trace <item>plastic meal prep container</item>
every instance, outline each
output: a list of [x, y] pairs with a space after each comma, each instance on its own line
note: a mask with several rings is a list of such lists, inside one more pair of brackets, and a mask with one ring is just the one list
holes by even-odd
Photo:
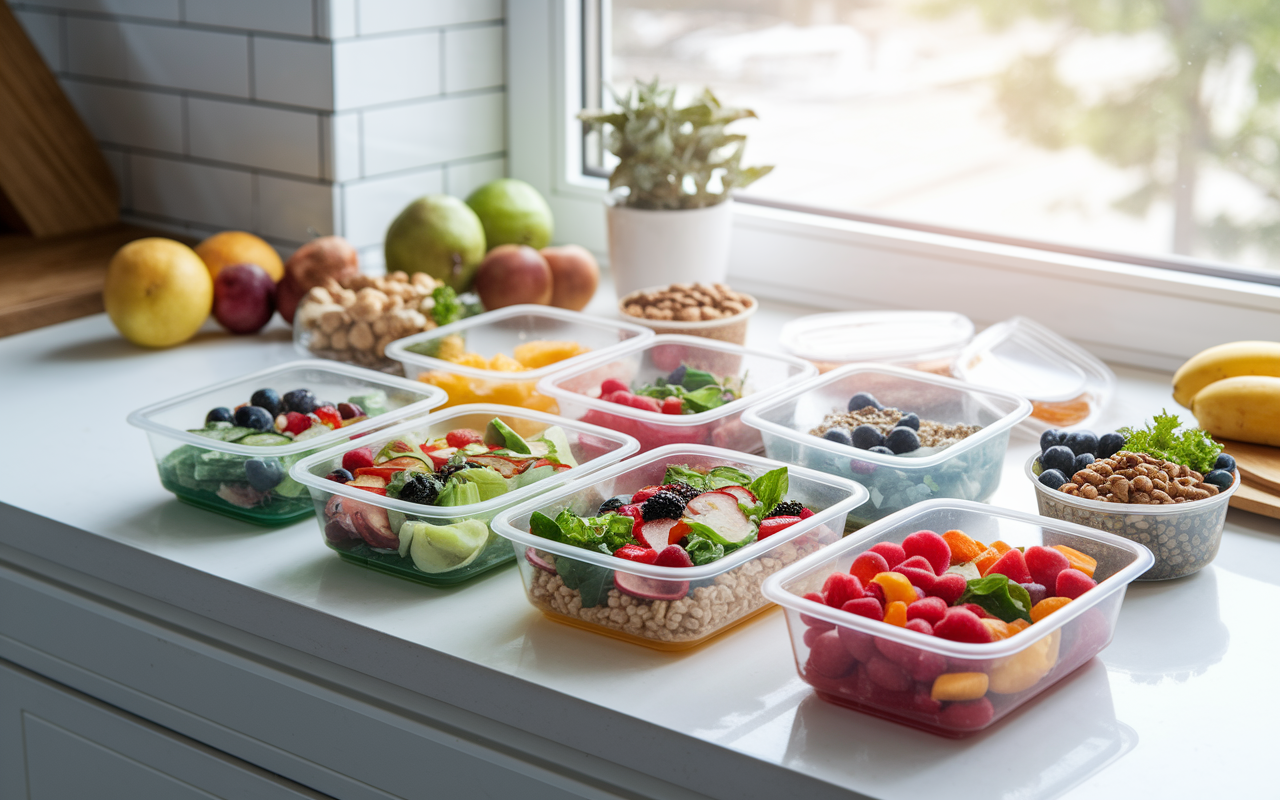
[[[680, 650], [694, 647], [769, 608], [758, 588], [764, 577], [840, 538], [847, 512], [866, 500], [866, 491], [850, 481], [749, 455], [708, 446], [669, 445], [631, 459], [497, 515], [493, 523], [495, 531], [511, 541], [529, 601], [550, 618], [569, 625], [660, 650]], [[530, 519], [535, 510], [553, 518], [564, 509], [592, 517], [606, 498], [661, 483], [668, 464], [701, 469], [730, 465], [755, 477], [781, 466], [788, 466], [789, 488], [785, 498], [799, 501], [816, 513], [761, 541], [751, 543], [708, 565], [684, 568], [648, 565], [548, 540], [530, 533]], [[615, 583], [619, 574], [632, 589], [642, 588], [649, 597], [621, 593]]]
[[[458, 406], [379, 431], [377, 435], [318, 453], [295, 464], [290, 475], [307, 488], [326, 545], [346, 561], [432, 586], [453, 586], [514, 559], [508, 542], [488, 531], [475, 540], [416, 539], [417, 535], [405, 530], [405, 523], [419, 521], [442, 527], [465, 519], [478, 520], [488, 526], [495, 514], [559, 486], [577, 476], [588, 475], [637, 451], [636, 441], [626, 435], [538, 412], [497, 405], [470, 404]], [[433, 506], [404, 501], [329, 480], [325, 476], [341, 465], [344, 453], [357, 447], [370, 447], [376, 454], [385, 444], [408, 434], [427, 442], [460, 427], [483, 431], [495, 416], [528, 437], [555, 425], [563, 430], [577, 466], [483, 502], [456, 506]], [[389, 534], [400, 541], [399, 548], [378, 547]], [[443, 549], [443, 557], [431, 563], [432, 549]], [[422, 556], [413, 547], [423, 547]]]
[[[1146, 548], [1125, 539], [1074, 524], [965, 501], [937, 500], [925, 502], [884, 519], [768, 578], [761, 589], [767, 598], [784, 606], [798, 673], [827, 701], [944, 736], [961, 737], [988, 727], [1050, 687], [1097, 654], [1110, 642], [1127, 585], [1150, 566], [1154, 558]], [[955, 642], [848, 613], [803, 596], [820, 590], [834, 572], [848, 572], [856, 556], [882, 542], [899, 542], [920, 529], [941, 533], [956, 528], [983, 542], [1002, 540], [1013, 547], [1066, 545], [1097, 559], [1096, 586], [1055, 612], [1006, 639], [989, 643]], [[980, 673], [972, 699], [936, 702], [932, 696], [942, 675]]]
[[788, 353], [812, 362], [824, 373], [851, 363], [875, 362], [951, 376], [951, 364], [973, 337], [974, 325], [968, 317], [954, 312], [928, 311], [868, 311], [815, 314], [793, 320], [783, 325], [779, 343]]
[[[707, 444], [738, 451], [759, 453], [764, 447], [759, 433], [740, 421], [745, 410], [784, 389], [815, 375], [817, 369], [801, 359], [693, 336], [660, 335], [650, 339], [630, 342], [604, 356], [588, 360], [546, 378], [539, 384], [538, 391], [554, 399], [562, 415], [626, 432], [640, 441], [641, 453], [667, 444]], [[662, 414], [600, 399], [600, 385], [607, 379], [617, 379], [634, 389], [672, 372], [682, 364], [720, 377], [733, 376], [743, 378], [743, 397], [712, 409], [694, 414]]]
[[[638, 325], [541, 305], [515, 305], [461, 320], [455, 323], [392, 342], [386, 348], [387, 356], [401, 363], [406, 377], [439, 386], [450, 395], [445, 407], [468, 403], [498, 403], [558, 413], [554, 402], [534, 391], [541, 378], [561, 371], [590, 357], [610, 351], [629, 340], [653, 338], [653, 330]], [[491, 370], [455, 363], [436, 357], [442, 347], [461, 344], [461, 350], [478, 354], [487, 359], [499, 354], [511, 357], [516, 346], [535, 341], [571, 341], [588, 348], [589, 352], [537, 368], [517, 371]]]
[[[747, 410], [742, 422], [761, 431], [768, 457], [852, 479], [868, 488], [870, 500], [849, 515], [855, 527], [870, 523], [923, 500], [939, 497], [978, 501], [988, 500], [999, 484], [1011, 429], [1031, 412], [1030, 402], [1006, 392], [973, 386], [948, 378], [896, 367], [862, 364], [831, 371]], [[857, 392], [869, 392], [884, 406], [916, 413], [922, 421], [981, 426], [981, 430], [952, 445], [929, 454], [884, 455], [858, 449], [810, 434], [830, 412], [846, 410], [849, 399]]]
[[1240, 486], [1239, 473], [1228, 489], [1206, 499], [1170, 504], [1122, 504], [1076, 497], [1041, 484], [1034, 469], [1040, 455], [1034, 455], [1026, 462], [1025, 473], [1035, 489], [1039, 513], [1044, 516], [1108, 532], [1148, 547], [1154, 554], [1154, 565], [1137, 579], [1143, 581], [1172, 579], [1192, 574], [1212, 562], [1218, 551], [1230, 498]]
[[[330, 361], [311, 360], [291, 362], [207, 387], [137, 410], [129, 415], [128, 423], [147, 431], [162, 485], [186, 503], [261, 525], [283, 525], [306, 517], [312, 509], [304, 487], [288, 477], [289, 467], [304, 457], [352, 437], [374, 431], [408, 417], [423, 415], [445, 401], [444, 392], [434, 387]], [[233, 408], [248, 401], [256, 389], [271, 388], [282, 394], [300, 388], [310, 389], [319, 400], [340, 403], [378, 390], [386, 395], [386, 411], [361, 422], [293, 443], [263, 447], [224, 442], [189, 432], [203, 427], [206, 414], [215, 407]], [[278, 470], [283, 480], [266, 492], [257, 492], [250, 486], [245, 471], [247, 461], [264, 462], [268, 468]]]

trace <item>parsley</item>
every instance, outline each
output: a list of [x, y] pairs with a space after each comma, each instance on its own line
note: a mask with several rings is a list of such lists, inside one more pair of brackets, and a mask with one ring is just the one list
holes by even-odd
[[1142, 429], [1121, 428], [1118, 432], [1126, 438], [1124, 450], [1137, 453], [1145, 453], [1161, 459], [1187, 466], [1196, 471], [1205, 474], [1212, 470], [1218, 454], [1224, 449], [1202, 430], [1195, 428], [1178, 431], [1180, 421], [1177, 415], [1173, 415], [1162, 409], [1162, 413], [1154, 416], [1153, 422]]
[[463, 305], [459, 302], [456, 292], [450, 286], [442, 285], [435, 288], [432, 293], [434, 304], [431, 311], [431, 315], [437, 326], [444, 326], [463, 318], [465, 310]]

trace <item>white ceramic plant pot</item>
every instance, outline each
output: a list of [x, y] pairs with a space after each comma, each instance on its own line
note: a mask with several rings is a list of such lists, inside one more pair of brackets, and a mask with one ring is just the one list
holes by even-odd
[[610, 265], [618, 298], [638, 289], [675, 283], [709, 283], [724, 282], [727, 274], [732, 218], [732, 198], [716, 205], [704, 208], [681, 210], [647, 210], [615, 205], [607, 206], [607, 218]]

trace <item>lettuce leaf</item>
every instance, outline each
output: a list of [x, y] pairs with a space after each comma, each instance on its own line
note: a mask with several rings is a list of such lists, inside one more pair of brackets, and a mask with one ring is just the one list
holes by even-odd
[[789, 488], [789, 482], [788, 471], [786, 467], [779, 467], [764, 474], [750, 483], [747, 488], [756, 496], [761, 512], [761, 518], [765, 517], [785, 496]]
[[536, 535], [571, 546], [578, 547], [610, 555], [624, 545], [637, 543], [632, 534], [633, 518], [611, 512], [597, 517], [581, 518], [566, 508], [553, 520], [540, 512], [533, 512], [530, 521], [530, 531]]
[[1030, 623], [1030, 595], [1024, 587], [1011, 581], [1003, 574], [994, 573], [978, 579], [968, 581], [967, 588], [956, 604], [974, 603], [989, 613], [1005, 622], [1011, 622], [1017, 619], [1023, 619]]

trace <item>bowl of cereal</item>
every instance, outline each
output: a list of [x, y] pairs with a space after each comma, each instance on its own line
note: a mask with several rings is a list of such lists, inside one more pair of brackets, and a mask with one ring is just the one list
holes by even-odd
[[745, 343], [749, 319], [758, 308], [758, 302], [750, 295], [734, 291], [724, 284], [696, 284], [678, 283], [666, 286], [652, 287], [631, 292], [620, 299], [618, 307], [623, 316], [649, 328], [660, 334], [678, 334], [704, 337], [741, 345]]

